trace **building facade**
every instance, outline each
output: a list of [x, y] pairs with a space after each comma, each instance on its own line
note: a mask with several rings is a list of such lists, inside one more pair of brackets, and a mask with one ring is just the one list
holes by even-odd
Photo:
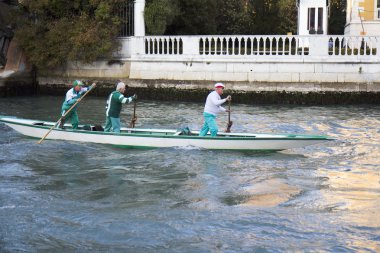
[[298, 10], [298, 35], [315, 35], [313, 34], [322, 35], [326, 35], [328, 32], [328, 14], [329, 0], [297, 0]]
[[380, 0], [347, 0], [347, 13], [346, 20], [345, 35], [352, 36], [364, 35], [371, 36], [380, 36]]

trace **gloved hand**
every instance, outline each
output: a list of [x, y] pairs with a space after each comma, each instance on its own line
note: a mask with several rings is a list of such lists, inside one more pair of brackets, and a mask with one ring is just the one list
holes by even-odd
[[132, 97], [132, 101], [138, 100], [137, 99], [137, 95], [135, 93]]
[[232, 98], [229, 94], [226, 99], [228, 100], [226, 101], [231, 101]]

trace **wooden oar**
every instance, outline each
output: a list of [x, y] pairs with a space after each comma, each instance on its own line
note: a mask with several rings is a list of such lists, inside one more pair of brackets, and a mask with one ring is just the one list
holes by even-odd
[[134, 108], [133, 115], [131, 121], [129, 125], [129, 128], [133, 128], [135, 127], [135, 123], [137, 119], [136, 116], [137, 98], [136, 100], [135, 98], [134, 103]]
[[60, 118], [49, 130], [37, 143], [39, 144], [43, 143], [42, 142], [49, 134], [57, 125], [59, 123], [60, 123], [63, 118], [78, 104], [96, 85], [97, 84], [93, 83], [88, 91], [74, 103], [66, 113], [62, 116]]
[[231, 120], [231, 116], [230, 118], [231, 114], [231, 103], [230, 101], [232, 100], [229, 100], [228, 103], [228, 119], [227, 128], [225, 132], [228, 133], [232, 132], [231, 131], [231, 129], [233, 122]]

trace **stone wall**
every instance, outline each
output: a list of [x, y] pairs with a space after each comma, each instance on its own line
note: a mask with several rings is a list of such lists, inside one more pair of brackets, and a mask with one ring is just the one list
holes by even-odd
[[[366, 92], [367, 87], [358, 85], [354, 83], [346, 84], [340, 90], [336, 89], [336, 84], [323, 83], [323, 84], [311, 83], [304, 85], [297, 83], [265, 83], [225, 82], [226, 88], [225, 93], [233, 96], [234, 102], [238, 103], [255, 104], [305, 104], [309, 105], [330, 104], [380, 104], [380, 92]], [[207, 95], [213, 88], [214, 82], [208, 81], [191, 81], [159, 80], [122, 79], [128, 86], [126, 95], [130, 96], [134, 94], [138, 94], [139, 99], [146, 100], [180, 101], [193, 102], [204, 102]], [[50, 78], [40, 78], [40, 94], [47, 95], [56, 95], [63, 96], [70, 87], [73, 80], [68, 79]], [[86, 84], [90, 85], [92, 81], [97, 81], [97, 86], [90, 96], [95, 96], [102, 97], [106, 100], [108, 95], [113, 91], [118, 80], [106, 79], [96, 80], [97, 79], [88, 80]], [[377, 85], [378, 90], [380, 85]]]

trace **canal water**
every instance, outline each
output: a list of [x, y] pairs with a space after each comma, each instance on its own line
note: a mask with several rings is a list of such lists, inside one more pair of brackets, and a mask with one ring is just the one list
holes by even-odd
[[[380, 252], [380, 106], [252, 106], [232, 103], [233, 132], [245, 132], [327, 134], [337, 140], [304, 148], [271, 153], [209, 151], [189, 148], [144, 150], [122, 149], [104, 145], [45, 140], [41, 145], [0, 123], [0, 252], [357, 252]], [[199, 129], [201, 125], [203, 104], [170, 102], [139, 101], [137, 109], [137, 127], [176, 128], [187, 126], [191, 129]], [[0, 114], [19, 117], [54, 121], [58, 119], [62, 97], [0, 98]], [[104, 123], [105, 98], [85, 98], [78, 110], [81, 123]], [[123, 106], [121, 118], [124, 125], [129, 123], [133, 106]], [[222, 115], [217, 119], [221, 129], [225, 128], [227, 117]]]

